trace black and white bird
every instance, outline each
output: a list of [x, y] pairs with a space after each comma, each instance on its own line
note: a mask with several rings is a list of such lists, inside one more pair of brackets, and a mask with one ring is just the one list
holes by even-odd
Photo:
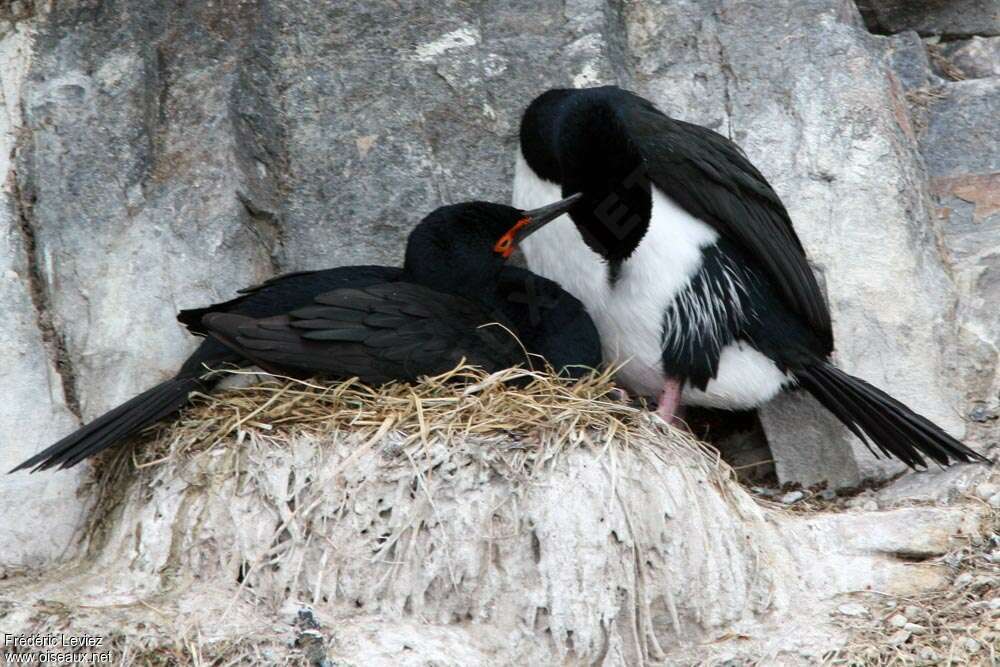
[[206, 372], [226, 366], [257, 366], [275, 373], [303, 377], [359, 378], [363, 383], [378, 384], [447, 372], [463, 361], [491, 372], [519, 365], [532, 365], [531, 355], [574, 378], [602, 364], [598, 333], [580, 302], [552, 282], [506, 262], [521, 241], [563, 214], [579, 195], [528, 211], [480, 201], [439, 208], [422, 220], [408, 236], [404, 267], [356, 266], [287, 274], [241, 292], [238, 298], [205, 308], [182, 311], [177, 318], [194, 334], [207, 337], [174, 376], [108, 412], [11, 470], [69, 468], [183, 408], [192, 390], [209, 391], [219, 382], [219, 375]]
[[658, 413], [669, 422], [677, 419], [681, 404], [737, 410], [755, 408], [795, 385], [808, 391], [864, 442], [913, 466], [925, 465], [925, 456], [940, 464], [983, 458], [884, 392], [830, 364], [833, 340], [830, 312], [784, 206], [770, 185], [734, 143], [708, 128], [668, 118], [649, 101], [614, 86], [597, 88], [551, 90], [537, 97], [523, 114], [514, 183], [514, 205], [522, 208], [576, 193], [583, 194], [564, 221], [549, 225], [521, 246], [531, 270], [559, 283], [583, 302], [599, 328], [606, 360], [623, 365], [617, 377], [627, 390], [658, 398]]

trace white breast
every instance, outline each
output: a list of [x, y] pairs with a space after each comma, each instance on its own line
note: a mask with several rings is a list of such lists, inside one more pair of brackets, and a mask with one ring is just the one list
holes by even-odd
[[[624, 364], [617, 378], [630, 392], [657, 397], [666, 379], [662, 367], [664, 313], [671, 302], [681, 295], [701, 266], [703, 248], [716, 242], [718, 235], [710, 226], [686, 212], [654, 187], [652, 217], [649, 229], [634, 253], [623, 264], [614, 287], [609, 283], [606, 262], [585, 244], [572, 221], [565, 215], [525, 240], [521, 246], [531, 270], [557, 282], [585, 304], [601, 336], [606, 362]], [[684, 403], [733, 408], [749, 408], [772, 398], [789, 379], [766, 357], [749, 346], [739, 344], [723, 348], [719, 372], [703, 392], [685, 388]], [[519, 151], [515, 169], [513, 205], [526, 210], [557, 201], [562, 195], [559, 186], [539, 178], [528, 166]]]

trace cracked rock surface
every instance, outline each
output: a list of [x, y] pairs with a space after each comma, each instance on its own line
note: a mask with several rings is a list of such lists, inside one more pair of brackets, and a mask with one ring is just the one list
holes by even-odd
[[[447, 0], [429, 5], [282, 0], [170, 3], [154, 0], [69, 0], [56, 3], [22, 1], [0, 6], [0, 288], [5, 316], [0, 332], [0, 372], [7, 395], [0, 405], [0, 467], [5, 470], [87, 420], [170, 374], [195, 344], [174, 321], [175, 310], [229, 297], [234, 290], [281, 272], [356, 262], [397, 262], [407, 230], [432, 207], [464, 199], [509, 199], [518, 113], [545, 87], [617, 82], [651, 98], [672, 115], [711, 127], [739, 142], [784, 198], [829, 296], [842, 366], [893, 393], [955, 434], [982, 443], [996, 441], [1000, 282], [997, 139], [996, 12], [990, 2], [899, 2], [824, 0], [761, 2], [666, 0], [473, 3]], [[876, 460], [810, 401], [790, 395], [761, 412], [780, 480], [845, 486], [898, 472], [896, 464]], [[0, 528], [0, 567], [33, 564], [59, 557], [80, 521], [80, 472], [0, 479], [0, 511], [21, 518]]]

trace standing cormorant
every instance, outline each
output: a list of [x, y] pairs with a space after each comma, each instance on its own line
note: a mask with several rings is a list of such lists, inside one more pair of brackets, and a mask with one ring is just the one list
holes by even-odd
[[831, 364], [833, 336], [829, 309], [783, 204], [766, 180], [735, 144], [710, 129], [670, 118], [645, 99], [614, 86], [576, 90], [551, 90], [534, 99], [523, 115], [514, 184], [514, 205], [525, 206], [576, 193], [584, 195], [569, 211], [568, 220], [550, 225], [522, 246], [531, 270], [556, 281], [582, 301], [598, 327], [607, 361], [624, 364], [617, 377], [625, 387], [639, 394], [659, 397], [659, 415], [672, 422], [681, 404], [745, 410], [762, 405], [784, 390], [799, 386], [810, 393], [864, 442], [913, 466], [924, 465], [926, 456], [939, 463], [980, 460], [981, 456], [879, 389]]

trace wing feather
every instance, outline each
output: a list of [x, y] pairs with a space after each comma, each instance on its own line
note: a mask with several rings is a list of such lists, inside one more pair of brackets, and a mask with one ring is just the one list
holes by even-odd
[[202, 323], [218, 339], [267, 369], [300, 376], [320, 374], [341, 377], [358, 376], [365, 382], [380, 383], [393, 379], [410, 380], [451, 370], [462, 358], [491, 372], [524, 362], [520, 345], [503, 327], [485, 327], [481, 325], [500, 321], [508, 329], [513, 329], [501, 316], [472, 301], [406, 282], [387, 282], [360, 288], [342, 288], [316, 295], [312, 303], [280, 316], [259, 319], [224, 313], [209, 313]]
[[829, 352], [834, 344], [829, 309], [784, 205], [764, 177], [750, 162], [737, 145], [709, 129], [669, 118], [647, 101], [634, 96], [633, 103], [624, 110], [622, 118], [629, 135], [640, 150], [651, 182], [687, 212], [709, 224], [722, 236], [739, 246], [760, 264], [784, 302], [793, 312], [804, 318]]
[[302, 271], [276, 276], [258, 285], [238, 291], [239, 296], [231, 300], [201, 308], [182, 310], [177, 318], [190, 332], [197, 335], [207, 335], [207, 331], [202, 325], [203, 318], [210, 313], [230, 313], [258, 319], [280, 315], [299, 308], [314, 306], [314, 296], [337, 289], [348, 287], [363, 287], [401, 279], [402, 272], [400, 268], [367, 265], [341, 267], [316, 271]]

